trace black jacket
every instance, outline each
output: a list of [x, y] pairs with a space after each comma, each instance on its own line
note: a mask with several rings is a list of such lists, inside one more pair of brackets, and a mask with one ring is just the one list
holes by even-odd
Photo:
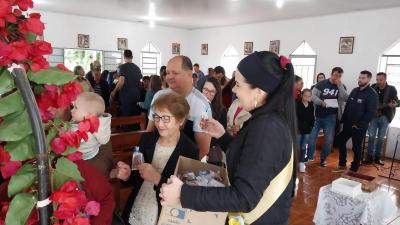
[[373, 88], [369, 86], [363, 89], [359, 87], [353, 89], [348, 98], [342, 119], [346, 127], [355, 125], [359, 128], [366, 130], [370, 121], [371, 121], [375, 114], [377, 110], [378, 106], [378, 95]]
[[315, 120], [314, 111], [314, 106], [312, 102], [309, 103], [307, 109], [304, 105], [302, 101], [296, 101], [296, 109], [298, 125], [298, 129], [300, 134], [309, 134], [313, 128]]
[[[385, 115], [390, 123], [393, 119], [395, 115], [396, 111], [397, 110], [386, 105], [393, 100], [397, 102], [400, 100], [398, 100], [397, 91], [395, 87], [387, 84], [384, 90], [384, 94], [383, 101], [379, 101], [378, 112], [377, 116], [378, 115]], [[375, 84], [374, 83], [371, 87], [378, 93], [379, 93], [379, 89], [377, 85]]]
[[[105, 103], [106, 108], [110, 107], [109, 106], [110, 92], [109, 87], [107, 81], [101, 78], [99, 82], [99, 83], [101, 90], [102, 94], [101, 95]], [[94, 91], [96, 85], [96, 81], [93, 79], [88, 79]]]
[[[195, 144], [183, 133], [181, 132], [180, 138], [176, 147], [170, 157], [161, 175], [161, 179], [158, 185], [153, 186], [155, 188], [158, 205], [159, 214], [160, 214], [161, 208], [159, 195], [162, 184], [167, 182], [169, 177], [174, 174], [175, 169], [178, 159], [180, 155], [186, 157], [198, 160], [199, 158], [199, 151]], [[132, 171], [131, 175], [128, 181], [124, 181], [123, 184], [133, 186], [132, 191], [128, 199], [122, 215], [122, 217], [127, 225], [128, 224], [129, 218], [133, 204], [138, 193], [144, 180], [141, 177], [138, 171]], [[151, 164], [153, 157], [155, 149], [156, 144], [159, 137], [158, 132], [150, 132], [143, 134], [139, 144], [140, 150], [143, 154], [145, 162]]]
[[[289, 128], [280, 115], [274, 112], [268, 112], [265, 106], [251, 112], [252, 116], [244, 125], [234, 140], [227, 133], [219, 139], [222, 146], [230, 143], [227, 153], [227, 166], [228, 174], [231, 186], [222, 188], [193, 186], [183, 185], [181, 192], [181, 203], [183, 207], [201, 211], [232, 212], [249, 212], [254, 209], [260, 200], [265, 190], [269, 185], [271, 181], [289, 162], [292, 150], [292, 142]], [[266, 213], [251, 225], [271, 224], [278, 225], [287, 223], [292, 202], [293, 184], [293, 178], [282, 194]]]

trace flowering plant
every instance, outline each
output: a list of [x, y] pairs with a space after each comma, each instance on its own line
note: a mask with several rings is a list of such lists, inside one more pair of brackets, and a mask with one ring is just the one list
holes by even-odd
[[97, 132], [99, 122], [97, 117], [88, 118], [78, 124], [78, 129], [73, 131], [70, 122], [57, 118], [57, 112], [61, 110], [67, 110], [82, 90], [81, 86], [74, 75], [61, 64], [52, 69], [44, 56], [52, 53], [51, 43], [35, 39], [43, 34], [44, 24], [40, 21], [40, 13], [27, 13], [28, 9], [33, 7], [33, 0], [0, 0], [0, 169], [3, 179], [9, 179], [8, 183], [7, 194], [10, 201], [2, 200], [0, 210], [0, 224], [38, 224], [38, 214], [36, 208], [38, 187], [37, 174], [38, 165], [35, 157], [33, 132], [26, 107], [9, 71], [12, 64], [18, 64], [24, 67], [36, 99], [46, 136], [47, 153], [49, 159], [52, 194], [49, 199], [53, 202], [54, 212], [51, 218], [51, 223], [65, 225], [74, 224], [85, 225], [90, 223], [89, 216], [99, 214], [99, 203], [87, 200], [83, 190], [79, 190], [78, 183], [84, 181], [74, 161], [82, 158], [82, 153], [76, 151], [82, 140], [86, 141], [89, 133]]

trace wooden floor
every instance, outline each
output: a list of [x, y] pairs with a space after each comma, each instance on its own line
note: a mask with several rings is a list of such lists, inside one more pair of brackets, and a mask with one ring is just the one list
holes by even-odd
[[[338, 151], [336, 150], [330, 154], [327, 161], [328, 165], [324, 168], [319, 166], [319, 152], [316, 153], [315, 162], [308, 164], [306, 168], [306, 173], [299, 173], [298, 178], [298, 187], [295, 199], [292, 208], [289, 221], [289, 225], [313, 225], [313, 220], [314, 214], [317, 204], [319, 188], [328, 184], [329, 184], [341, 175], [332, 172], [332, 169], [336, 167], [338, 163]], [[380, 168], [372, 165], [364, 166], [364, 165], [360, 167], [359, 172], [365, 174], [377, 177], [380, 184], [379, 189], [389, 192], [389, 193], [396, 204], [400, 209], [400, 181], [392, 181], [389, 183], [388, 179], [383, 177], [378, 176]], [[398, 211], [397, 215], [391, 219], [390, 219], [389, 225], [399, 224], [400, 216], [400, 211]], [[352, 155], [349, 150], [348, 159], [348, 167], [352, 159]], [[386, 160], [384, 168], [390, 166], [390, 161]]]

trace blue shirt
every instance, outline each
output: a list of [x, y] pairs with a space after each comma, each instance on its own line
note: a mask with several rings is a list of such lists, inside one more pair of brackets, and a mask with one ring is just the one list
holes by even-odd
[[[315, 89], [316, 87], [320, 91], [320, 95], [316, 97], [318, 97], [323, 101], [327, 99], [338, 99], [338, 94], [339, 90], [337, 85], [330, 82], [329, 79], [327, 79], [322, 81], [315, 85]], [[326, 108], [319, 105], [316, 106], [315, 116], [320, 118], [324, 118], [328, 116], [333, 114], [337, 114], [338, 110], [337, 108]]]

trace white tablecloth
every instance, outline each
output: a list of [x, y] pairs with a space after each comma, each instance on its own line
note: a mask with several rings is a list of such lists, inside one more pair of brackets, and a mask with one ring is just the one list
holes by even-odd
[[353, 198], [343, 195], [331, 191], [331, 184], [320, 188], [317, 207], [313, 221], [317, 225], [375, 225], [384, 224], [386, 219], [394, 216], [397, 211], [397, 208], [387, 192], [379, 190], [369, 193], [364, 192]]

